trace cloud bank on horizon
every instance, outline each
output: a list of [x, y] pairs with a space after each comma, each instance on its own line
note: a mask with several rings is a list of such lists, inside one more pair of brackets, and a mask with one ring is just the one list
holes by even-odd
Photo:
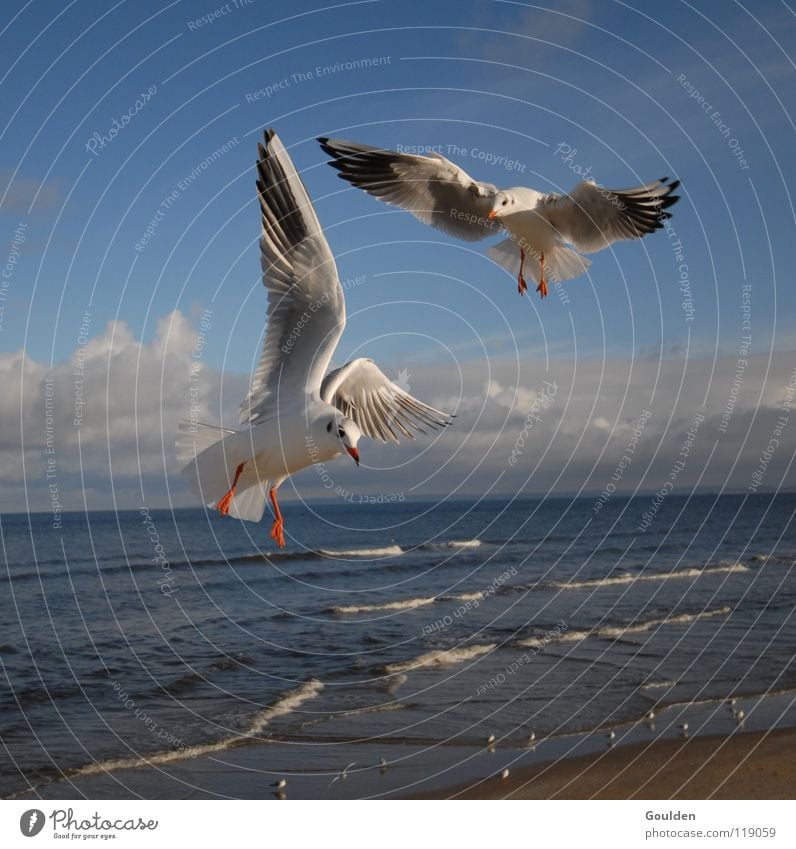
[[[366, 439], [362, 446], [363, 468], [313, 467], [295, 476], [303, 497], [345, 500], [398, 493], [403, 498], [538, 495], [581, 492], [595, 495], [595, 505], [621, 493], [700, 490], [764, 492], [796, 484], [792, 461], [796, 451], [796, 420], [791, 421], [796, 392], [796, 351], [713, 359], [680, 357], [590, 360], [567, 358], [538, 359], [505, 357], [418, 368], [400, 359], [386, 365], [392, 377], [438, 406], [457, 411], [456, 425], [431, 438], [387, 447]], [[0, 355], [0, 375], [8, 397], [21, 400], [0, 408], [0, 475], [23, 484], [26, 500], [7, 487], [0, 497], [0, 511], [50, 511], [56, 498], [60, 510], [197, 506], [180, 479], [173, 447], [177, 422], [185, 418], [237, 427], [238, 405], [248, 386], [248, 375], [222, 372], [203, 363], [203, 319], [175, 311], [161, 318], [151, 342], [138, 341], [124, 321], [111, 322], [97, 335], [84, 337], [69, 359], [51, 368], [21, 352]], [[293, 487], [286, 486], [285, 496], [298, 498]]]

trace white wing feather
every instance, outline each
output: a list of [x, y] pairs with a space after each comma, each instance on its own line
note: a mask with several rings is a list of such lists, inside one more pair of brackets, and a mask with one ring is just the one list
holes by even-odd
[[410, 439], [414, 439], [413, 430], [425, 433], [424, 427], [436, 429], [450, 425], [450, 416], [418, 400], [400, 388], [385, 375], [371, 359], [359, 358], [329, 373], [323, 382], [321, 396], [323, 400], [334, 405], [355, 422], [364, 434], [376, 440], [399, 442], [398, 433]]
[[569, 195], [550, 194], [544, 197], [535, 210], [557, 230], [558, 234], [579, 251], [592, 252], [598, 251], [619, 240], [640, 238], [665, 226], [665, 222], [671, 215], [665, 210], [680, 198], [670, 193], [679, 185], [679, 181], [669, 183], [665, 178], [645, 185], [627, 189], [607, 189], [589, 181], [580, 182]]
[[254, 424], [275, 410], [277, 397], [285, 404], [305, 394], [319, 396], [322, 380], [345, 325], [345, 303], [333, 257], [305, 188], [279, 138], [271, 129], [265, 132], [265, 145], [259, 145], [258, 178], [257, 185], [262, 215], [261, 260], [268, 297], [267, 327], [264, 348], [247, 397], [241, 404], [240, 422]]
[[461, 168], [440, 154], [434, 153], [428, 156], [405, 154], [336, 139], [320, 138], [321, 147], [332, 157], [330, 164], [337, 169], [342, 178], [377, 198], [405, 209], [422, 222], [469, 241], [475, 241], [499, 233], [499, 224], [488, 219], [493, 197], [499, 191], [495, 185], [474, 180]]

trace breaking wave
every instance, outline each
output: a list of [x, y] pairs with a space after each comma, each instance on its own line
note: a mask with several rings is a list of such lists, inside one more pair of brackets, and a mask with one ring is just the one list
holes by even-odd
[[410, 660], [385, 665], [384, 670], [387, 674], [400, 673], [421, 668], [426, 668], [461, 663], [488, 653], [496, 648], [496, 643], [489, 644], [478, 644], [462, 648], [457, 648], [445, 650], [433, 650], [422, 654]]
[[316, 554], [320, 556], [331, 557], [364, 557], [368, 558], [375, 557], [379, 557], [396, 556], [405, 553], [403, 548], [398, 545], [388, 545], [390, 546], [345, 550], [332, 550], [320, 549]]
[[327, 612], [339, 615], [349, 615], [353, 614], [404, 610], [417, 608], [440, 602], [455, 601], [467, 602], [484, 599], [490, 594], [486, 591], [479, 590], [472, 592], [450, 595], [428, 596], [378, 603], [359, 605], [344, 605], [328, 608]]
[[213, 743], [185, 746], [141, 756], [114, 759], [88, 764], [73, 771], [69, 775], [90, 775], [130, 768], [169, 763], [222, 751], [245, 744], [258, 736], [273, 719], [292, 712], [299, 708], [305, 702], [318, 696], [324, 686], [319, 680], [311, 679], [293, 690], [286, 692], [272, 705], [256, 714], [247, 729], [240, 734], [227, 737]]
[[645, 581], [662, 581], [676, 579], [696, 578], [708, 574], [735, 573], [750, 572], [749, 568], [739, 563], [734, 563], [702, 568], [692, 567], [669, 572], [646, 574], [625, 574], [617, 576], [574, 582], [552, 582], [546, 586], [564, 590], [589, 588], [629, 584]]
[[401, 600], [379, 604], [351, 605], [343, 605], [330, 608], [328, 612], [343, 615], [372, 612], [398, 610], [411, 609], [434, 603], [438, 600], [436, 597], [420, 597], [409, 599]]
[[421, 549], [431, 550], [448, 549], [471, 549], [480, 547], [483, 543], [478, 539], [472, 539], [470, 540], [455, 540], [444, 542], [440, 542], [430, 543], [420, 546]]
[[[604, 626], [581, 630], [568, 630], [556, 635], [553, 641], [578, 641], [591, 637], [595, 637], [607, 639], [615, 639], [628, 634], [643, 633], [653, 628], [668, 625], [683, 625], [706, 619], [728, 615], [731, 611], [731, 607], [722, 607], [697, 613], [682, 614], [649, 620], [626, 625]], [[525, 647], [537, 647], [541, 638], [534, 637], [519, 641], [518, 645]]]

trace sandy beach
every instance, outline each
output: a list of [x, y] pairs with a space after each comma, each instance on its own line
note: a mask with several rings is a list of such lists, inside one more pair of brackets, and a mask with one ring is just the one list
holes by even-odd
[[[171, 762], [147, 763], [125, 768], [120, 761], [110, 768], [81, 770], [60, 781], [48, 782], [20, 796], [30, 798], [119, 798], [362, 799], [367, 798], [474, 799], [796, 799], [796, 726], [793, 722], [793, 691], [762, 699], [738, 699], [746, 714], [744, 731], [721, 702], [674, 706], [658, 715], [656, 728], [645, 722], [615, 728], [616, 742], [609, 746], [606, 731], [537, 740], [536, 746], [429, 745], [385, 739], [354, 743], [330, 741], [305, 753], [303, 762], [297, 762], [296, 741], [273, 741], [202, 752]], [[285, 777], [289, 788], [282, 795], [274, 792], [274, 783]], [[679, 727], [687, 719], [692, 737], [683, 737]], [[505, 779], [498, 777], [507, 768], [510, 774]]]
[[730, 736], [711, 736], [680, 740], [666, 739], [644, 744], [635, 744], [613, 748], [601, 754], [564, 759], [518, 769], [505, 778], [493, 777], [447, 790], [417, 795], [412, 798], [443, 799], [790, 799], [796, 798], [796, 729], [782, 729], [768, 732], [737, 733]]

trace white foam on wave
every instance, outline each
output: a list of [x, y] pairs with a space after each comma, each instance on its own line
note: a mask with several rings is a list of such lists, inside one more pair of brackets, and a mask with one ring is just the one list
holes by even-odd
[[[731, 607], [723, 607], [691, 614], [683, 614], [650, 620], [622, 626], [605, 626], [583, 630], [571, 630], [563, 631], [549, 641], [578, 641], [591, 637], [595, 637], [608, 639], [621, 637], [626, 634], [642, 633], [659, 626], [689, 624], [699, 620], [728, 615], [731, 611]], [[537, 647], [544, 638], [534, 637], [519, 641], [518, 645], [525, 647]]]
[[311, 679], [299, 687], [286, 693], [273, 705], [263, 710], [255, 716], [249, 728], [242, 736], [254, 736], [259, 734], [267, 724], [277, 717], [293, 712], [305, 702], [317, 696], [324, 689], [324, 685], [316, 679]]
[[578, 641], [586, 638], [595, 633], [591, 630], [567, 630], [553, 636], [537, 636], [520, 640], [516, 643], [520, 647], [526, 647], [535, 649], [544, 647], [546, 643], [566, 640], [569, 641]]
[[497, 644], [478, 644], [462, 648], [457, 648], [445, 650], [433, 650], [422, 654], [411, 660], [390, 664], [385, 667], [385, 672], [390, 674], [431, 667], [457, 664], [478, 657], [495, 649]]
[[781, 554], [772, 553], [768, 554], [757, 554], [751, 557], [751, 561], [767, 565], [772, 564], [793, 564], [796, 559], [793, 554]]
[[400, 555], [405, 551], [398, 545], [390, 545], [381, 547], [357, 549], [345, 550], [332, 550], [320, 549], [319, 554], [329, 557], [383, 557]]
[[665, 625], [677, 625], [688, 624], [705, 619], [727, 615], [732, 611], [729, 606], [692, 614], [683, 614], [651, 620], [627, 626], [608, 626], [597, 629], [595, 636], [610, 638], [621, 636], [628, 633], [640, 633], [645, 632], [653, 628]]
[[645, 683], [641, 685], [642, 689], [648, 690], [655, 689], [670, 689], [678, 685], [679, 682], [672, 680], [665, 680], [663, 681], [654, 681]]
[[305, 702], [317, 696], [325, 686], [317, 679], [310, 679], [295, 689], [287, 692], [272, 705], [255, 715], [248, 729], [240, 734], [228, 737], [213, 743], [185, 746], [175, 749], [134, 757], [111, 759], [86, 765], [74, 771], [71, 775], [88, 775], [104, 773], [122, 769], [146, 767], [155, 764], [165, 764], [215, 753], [243, 744], [249, 739], [260, 734], [267, 724], [277, 717], [293, 712]]
[[389, 694], [393, 694], [408, 680], [406, 674], [397, 674], [388, 679], [387, 691]]
[[360, 605], [343, 605], [330, 608], [329, 612], [340, 615], [350, 615], [354, 614], [413, 609], [444, 601], [459, 601], [463, 602], [481, 600], [485, 597], [485, 591], [478, 591], [453, 595], [448, 595], [429, 597], [419, 597], [380, 603]]
[[662, 581], [676, 579], [696, 578], [708, 574], [749, 572], [749, 568], [739, 563], [723, 564], [715, 567], [699, 568], [692, 567], [665, 573], [641, 574], [628, 574], [598, 579], [574, 582], [553, 582], [549, 586], [564, 590], [589, 588], [629, 584], [645, 581]]
[[458, 540], [431, 542], [418, 546], [422, 549], [429, 550], [460, 549], [471, 549], [481, 547], [482, 541], [476, 538], [468, 540]]
[[419, 597], [415, 598], [395, 601], [378, 604], [354, 605], [346, 605], [334, 607], [330, 609], [331, 612], [344, 615], [351, 614], [397, 610], [411, 609], [434, 603], [438, 599], [435, 597]]
[[483, 599], [486, 595], [485, 591], [480, 590], [474, 592], [458, 594], [456, 595], [445, 597], [445, 600], [468, 601], [479, 600]]

